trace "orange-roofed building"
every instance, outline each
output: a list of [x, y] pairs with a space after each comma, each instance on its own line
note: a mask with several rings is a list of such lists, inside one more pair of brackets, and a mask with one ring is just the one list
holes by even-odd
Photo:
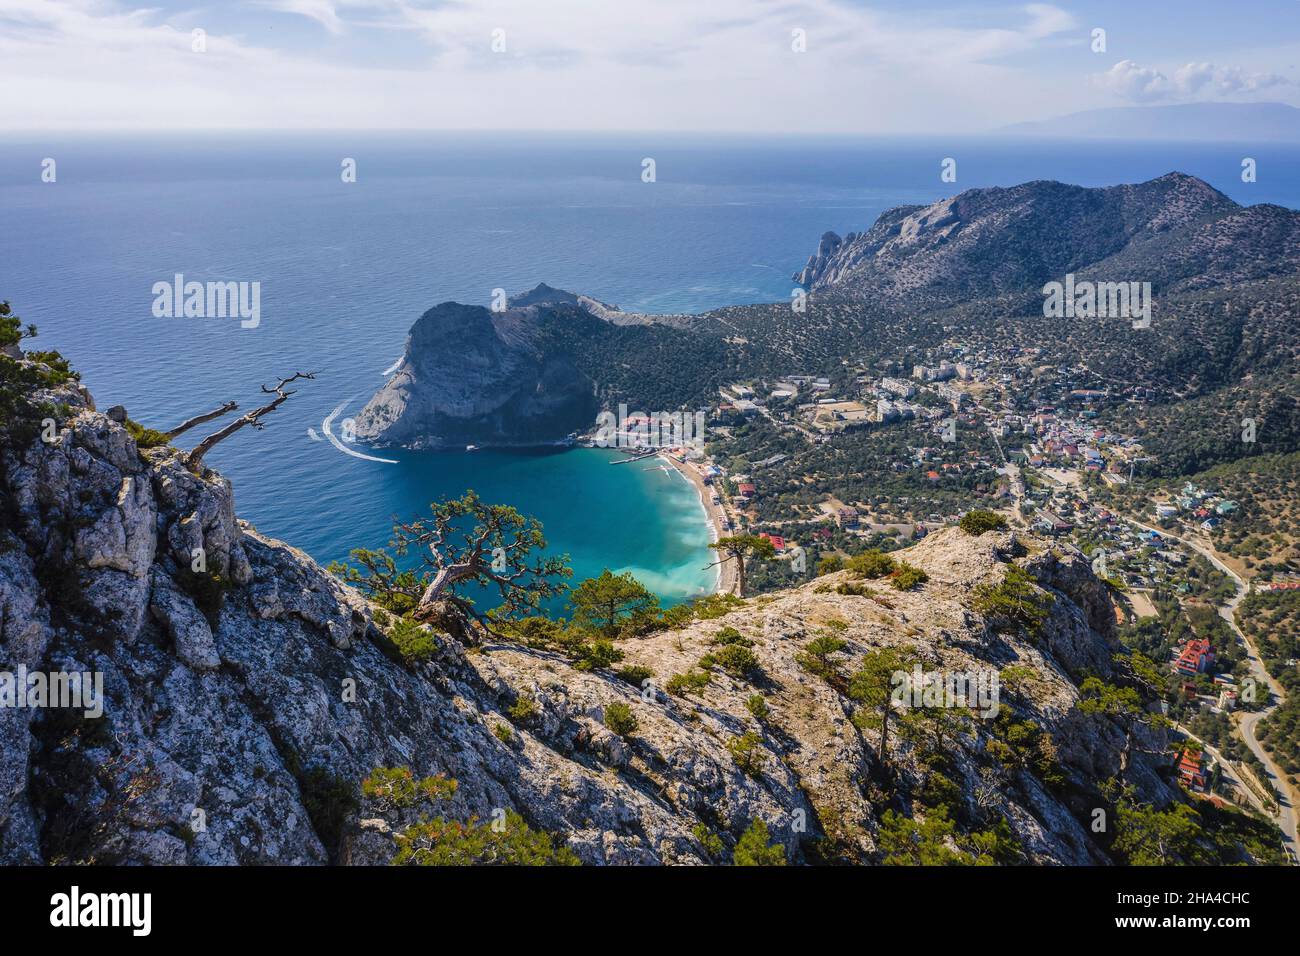
[[1213, 665], [1215, 658], [1209, 639], [1194, 639], [1187, 642], [1179, 653], [1174, 663], [1175, 669], [1180, 673], [1190, 675], [1198, 673], [1203, 673]]

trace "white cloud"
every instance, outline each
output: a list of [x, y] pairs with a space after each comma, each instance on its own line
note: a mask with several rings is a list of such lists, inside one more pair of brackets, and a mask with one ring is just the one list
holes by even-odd
[[[10, 128], [165, 128], [169, 127], [674, 129], [836, 132], [961, 132], [985, 128], [1057, 105], [1069, 89], [1065, 81], [1026, 76], [1014, 59], [1062, 41], [1081, 28], [1067, 11], [1043, 2], [1006, 10], [997, 26], [971, 25], [963, 14], [918, 16], [884, 12], [848, 0], [665, 0], [627, 5], [589, 0], [481, 0], [470, 3], [405, 0], [250, 0], [242, 9], [251, 17], [268, 8], [306, 18], [291, 53], [209, 30], [207, 54], [190, 53], [189, 29], [204, 25], [202, 10], [165, 19], [155, 11], [129, 9], [119, 0], [0, 0], [0, 54], [6, 77], [0, 88], [0, 121]], [[401, 57], [378, 65], [351, 55], [307, 20], [338, 37], [384, 43], [385, 31], [401, 33]], [[807, 53], [791, 52], [791, 31], [807, 32]], [[492, 30], [505, 29], [506, 53], [491, 52]], [[260, 43], [283, 32], [283, 23], [274, 31], [254, 31]], [[330, 47], [313, 56], [312, 36]]]
[[1131, 60], [1124, 60], [1115, 64], [1109, 71], [1093, 76], [1095, 84], [1132, 102], [1181, 102], [1228, 98], [1247, 98], [1257, 93], [1283, 86], [1293, 86], [1292, 82], [1277, 74], [1246, 71], [1238, 67], [1217, 66], [1211, 63], [1188, 63], [1167, 74], [1157, 69], [1142, 66]]

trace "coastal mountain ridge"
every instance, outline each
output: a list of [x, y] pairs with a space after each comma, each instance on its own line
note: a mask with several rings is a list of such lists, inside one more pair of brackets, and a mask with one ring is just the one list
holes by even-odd
[[[738, 380], [805, 374], [839, 375], [846, 363], [912, 365], [928, 349], [957, 338], [969, 347], [1037, 349], [1043, 365], [1084, 366], [1102, 381], [1142, 386], [1153, 404], [1142, 420], [1152, 422], [1157, 465], [1177, 471], [1237, 455], [1241, 443], [1207, 439], [1205, 456], [1192, 460], [1166, 440], [1195, 408], [1229, 424], [1253, 408], [1272, 447], [1283, 448], [1300, 430], [1295, 378], [1300, 359], [1293, 318], [1300, 310], [1300, 212], [1269, 204], [1242, 206], [1196, 177], [1174, 171], [1147, 182], [1094, 189], [1041, 180], [1010, 187], [971, 189], [931, 204], [890, 209], [862, 233], [825, 233], [804, 267], [791, 278], [808, 292], [802, 310], [789, 303], [726, 307], [696, 316], [631, 317], [589, 298], [542, 285], [511, 300], [505, 312], [446, 303], [427, 312], [412, 328], [400, 366], [358, 416], [357, 437], [366, 442], [431, 448], [545, 443], [591, 427], [598, 411], [622, 404], [645, 411], [703, 407], [716, 401], [718, 389]], [[1151, 283], [1153, 324], [1140, 332], [1121, 319], [1045, 319], [1042, 287], [1070, 275], [1076, 280]]]
[[812, 290], [859, 299], [906, 300], [932, 309], [1014, 293], [1040, 293], [1041, 285], [1069, 274], [1123, 282], [1126, 269], [1133, 281], [1152, 281], [1164, 292], [1178, 291], [1179, 283], [1194, 278], [1201, 289], [1210, 283], [1241, 282], [1277, 274], [1294, 274], [1300, 267], [1300, 213], [1270, 205], [1242, 207], [1200, 179], [1180, 173], [1171, 173], [1142, 184], [1087, 188], [1040, 180], [1006, 188], [972, 189], [924, 207], [901, 207], [883, 214], [869, 231], [841, 237], [828, 232], [802, 271], [792, 277]]

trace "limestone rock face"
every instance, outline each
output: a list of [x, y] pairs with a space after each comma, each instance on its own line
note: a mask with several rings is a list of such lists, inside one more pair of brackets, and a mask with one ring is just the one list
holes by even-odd
[[501, 311], [449, 302], [428, 309], [411, 328], [401, 360], [391, 376], [356, 417], [356, 438], [375, 446], [398, 445], [419, 448], [461, 448], [470, 443], [488, 446], [530, 445], [562, 439], [593, 424], [599, 409], [597, 383], [579, 367], [586, 336], [598, 336], [615, 326], [690, 326], [696, 316], [635, 314], [584, 296], [542, 285], [507, 299]]
[[597, 415], [593, 385], [562, 352], [544, 347], [541, 321], [556, 309], [586, 317], [586, 313], [574, 306], [529, 306], [497, 312], [481, 307], [445, 303], [427, 311], [412, 328], [401, 364], [356, 418], [357, 438], [375, 444], [433, 448], [462, 447], [468, 443], [505, 445], [535, 443], [538, 435], [559, 438], [589, 425]]
[[[684, 628], [622, 643], [627, 661], [653, 670], [650, 684], [635, 687], [608, 671], [579, 672], [561, 655], [482, 636], [474, 649], [442, 634], [432, 661], [405, 663], [376, 626], [371, 606], [301, 552], [236, 520], [231, 485], [214, 472], [191, 475], [169, 448], [140, 451], [122, 426], [70, 396], [74, 413], [53, 442], [3, 450], [0, 463], [0, 646], [3, 668], [102, 674], [103, 716], [71, 710], [0, 709], [0, 862], [386, 864], [409, 814], [379, 811], [358, 800], [358, 783], [378, 766], [406, 766], [419, 776], [444, 774], [460, 784], [438, 812], [460, 821], [508, 810], [560, 838], [587, 864], [723, 863], [751, 820], [762, 819], [791, 860], [876, 861], [882, 807], [917, 810], [913, 800], [933, 774], [919, 740], [893, 732], [885, 760], [878, 731], [858, 727], [843, 682], [813, 676], [796, 659], [813, 637], [832, 632], [845, 642], [834, 663], [844, 676], [873, 648], [908, 648], [930, 669], [975, 672], [1022, 664], [1035, 679], [1000, 705], [1048, 733], [1065, 782], [1048, 785], [1032, 770], [991, 759], [996, 721], [973, 717], [953, 738], [948, 773], [971, 825], [1006, 819], [1032, 863], [1107, 862], [1085, 825], [1097, 781], [1116, 773], [1127, 743], [1118, 726], [1078, 710], [1077, 674], [1110, 670], [1109, 601], [1080, 556], [1057, 545], [995, 533], [972, 539], [954, 528], [933, 534], [906, 554], [931, 580], [915, 592], [838, 593], [846, 574], [830, 575]], [[997, 633], [968, 606], [972, 588], [999, 580], [1011, 560], [1027, 568], [1057, 600], [1038, 639]], [[697, 669], [724, 625], [750, 641], [761, 670], [740, 679], [714, 668], [707, 687], [680, 698], [662, 690], [672, 675]], [[1166, 785], [1138, 752], [1127, 776], [1151, 802], [1169, 799]], [[622, 738], [603, 723], [611, 703], [628, 704], [638, 727]], [[744, 739], [754, 748], [747, 768], [737, 762], [735, 745]], [[511, 720], [511, 707], [526, 697], [531, 716]], [[755, 694], [769, 707], [761, 720], [750, 711]], [[718, 836], [722, 850], [701, 842], [705, 831]]]
[[[971, 189], [925, 206], [903, 206], [885, 211], [869, 229], [840, 239], [833, 233], [825, 234], [804, 269], [792, 277], [818, 295], [851, 297], [883, 307], [893, 305], [915, 310], [960, 304], [993, 295], [1038, 295], [1044, 282], [1061, 280], [1068, 271], [1094, 281], [1118, 280], [1158, 255], [1164, 258], [1163, 291], [1223, 286], [1295, 270], [1300, 214], [1274, 206], [1241, 207], [1203, 181], [1185, 174], [1171, 173], [1143, 183], [1091, 189], [1042, 180], [1009, 187]], [[1035, 254], [1027, 257], [1016, 251], [1031, 247]]]
[[816, 252], [810, 256], [804, 268], [792, 276], [795, 281], [806, 286], [812, 286], [818, 282], [831, 266], [835, 255], [845, 242], [852, 242], [855, 236], [852, 232], [843, 241], [834, 231], [828, 231], [821, 237]]

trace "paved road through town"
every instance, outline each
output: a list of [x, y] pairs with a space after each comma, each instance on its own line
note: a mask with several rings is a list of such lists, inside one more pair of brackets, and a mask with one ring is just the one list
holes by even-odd
[[1258, 685], [1267, 687], [1272, 693], [1272, 703], [1258, 711], [1243, 713], [1238, 726], [1245, 743], [1267, 769], [1270, 779], [1265, 782], [1273, 788], [1279, 804], [1279, 812], [1275, 818], [1284, 835], [1285, 846], [1293, 863], [1297, 861], [1297, 820], [1294, 796], [1283, 772], [1256, 739], [1255, 730], [1257, 723], [1274, 711], [1286, 697], [1284, 690], [1267, 671], [1255, 646], [1238, 626], [1235, 617], [1236, 609], [1249, 591], [1243, 579], [1210, 550], [1191, 538], [1179, 536], [1124, 515], [1127, 521], [1135, 526], [1158, 534], [1165, 538], [1183, 543], [1207, 559], [1212, 565], [1232, 579], [1236, 588], [1236, 593], [1218, 608], [1218, 613], [1238, 636], [1246, 648], [1250, 670]]

